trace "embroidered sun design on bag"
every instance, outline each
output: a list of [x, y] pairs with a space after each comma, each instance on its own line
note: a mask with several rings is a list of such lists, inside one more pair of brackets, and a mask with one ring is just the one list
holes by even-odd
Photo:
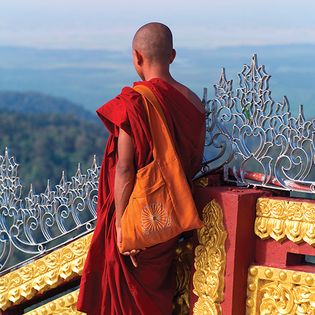
[[143, 208], [141, 216], [141, 222], [143, 230], [146, 234], [149, 234], [153, 232], [162, 230], [162, 229], [170, 226], [170, 220], [169, 216], [167, 212], [161, 203], [154, 203], [148, 205]]

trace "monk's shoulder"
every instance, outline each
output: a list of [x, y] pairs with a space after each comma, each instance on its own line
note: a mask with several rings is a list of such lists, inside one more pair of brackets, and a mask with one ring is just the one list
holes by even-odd
[[137, 92], [137, 91], [130, 87], [124, 87], [121, 92], [121, 93], [118, 97], [122, 103], [123, 103], [127, 110], [132, 111], [142, 111], [143, 109], [143, 105], [142, 98], [141, 94]]
[[113, 108], [117, 109], [118, 107], [123, 108], [129, 108], [133, 107], [134, 104], [138, 104], [140, 101], [141, 95], [133, 89], [130, 87], [123, 87], [120, 93], [113, 98], [109, 100], [100, 107], [97, 111], [103, 110], [106, 109]]
[[120, 94], [118, 95], [121, 97], [125, 97], [129, 98], [133, 97], [138, 96], [138, 92], [135, 91], [132, 87], [126, 86], [124, 87], [123, 87]]
[[175, 86], [192, 104], [201, 112], [204, 113], [205, 111], [204, 107], [200, 99], [194, 92], [184, 85], [176, 81]]

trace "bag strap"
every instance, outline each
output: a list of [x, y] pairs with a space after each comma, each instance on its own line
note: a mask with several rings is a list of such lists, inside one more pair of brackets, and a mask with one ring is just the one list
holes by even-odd
[[148, 120], [150, 127], [152, 137], [153, 147], [153, 155], [154, 159], [166, 160], [177, 158], [177, 152], [176, 152], [172, 137], [163, 112], [158, 100], [157, 99], [151, 89], [143, 85], [136, 85], [133, 89], [142, 95], [148, 116]]
[[168, 128], [164, 114], [160, 106], [159, 102], [154, 94], [151, 90], [151, 89], [144, 85], [136, 85], [133, 89], [137, 91], [139, 93], [151, 103], [155, 108], [158, 112], [167, 128], [168, 130]]

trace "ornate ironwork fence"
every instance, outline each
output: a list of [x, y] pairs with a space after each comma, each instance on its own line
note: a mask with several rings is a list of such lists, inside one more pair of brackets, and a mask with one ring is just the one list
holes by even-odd
[[270, 75], [266, 73], [264, 66], [258, 66], [256, 54], [252, 58], [251, 65], [244, 65], [239, 75], [240, 82], [235, 97], [232, 86], [232, 80], [227, 80], [223, 68], [219, 83], [215, 85], [215, 98], [208, 100], [206, 88], [203, 99], [207, 112], [206, 158], [202, 174], [221, 167], [224, 167], [224, 179], [242, 185], [252, 185], [310, 193], [315, 193], [315, 120], [305, 120], [302, 104], [297, 117], [292, 117], [288, 101], [285, 96], [282, 102], [276, 102], [272, 99], [269, 84]]
[[[203, 100], [207, 113], [207, 131], [203, 169], [197, 176], [202, 176], [218, 168], [224, 168], [224, 179], [241, 185], [254, 185], [281, 189], [315, 193], [314, 153], [315, 121], [305, 120], [302, 105], [297, 119], [291, 116], [288, 100], [284, 97], [282, 102], [276, 102], [272, 99], [268, 84], [270, 76], [265, 72], [264, 66], [258, 66], [255, 54], [250, 65], [245, 65], [239, 74], [240, 82], [234, 97], [231, 80], [227, 80], [223, 69], [219, 82], [215, 87], [215, 99], [208, 99], [206, 88]], [[91, 231], [95, 226], [99, 167], [94, 156], [92, 166], [83, 175], [79, 165], [76, 173], [69, 182], [63, 173], [59, 184], [52, 190], [48, 182], [45, 192], [38, 195], [31, 188], [26, 198], [22, 199], [20, 179], [18, 175], [18, 165], [5, 149], [4, 156], [0, 155], [0, 275], [5, 273], [41, 256]]]
[[52, 191], [48, 180], [46, 191], [39, 195], [35, 194], [32, 187], [24, 201], [21, 197], [22, 188], [17, 170], [18, 166], [13, 157], [10, 157], [6, 148], [4, 156], [0, 155], [0, 275], [18, 267], [47, 253], [89, 232], [94, 228], [96, 217], [97, 189], [98, 185], [99, 169], [94, 158], [91, 168], [87, 170], [87, 174], [82, 174], [79, 164], [76, 174], [68, 181], [63, 171], [59, 184]]

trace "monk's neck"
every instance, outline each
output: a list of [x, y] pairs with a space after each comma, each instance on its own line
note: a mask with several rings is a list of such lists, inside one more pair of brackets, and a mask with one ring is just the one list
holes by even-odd
[[165, 69], [160, 68], [156, 68], [154, 69], [147, 69], [149, 70], [144, 73], [144, 80], [148, 81], [154, 78], [159, 78], [165, 81], [170, 83], [175, 81], [172, 77], [169, 71], [169, 68]]

